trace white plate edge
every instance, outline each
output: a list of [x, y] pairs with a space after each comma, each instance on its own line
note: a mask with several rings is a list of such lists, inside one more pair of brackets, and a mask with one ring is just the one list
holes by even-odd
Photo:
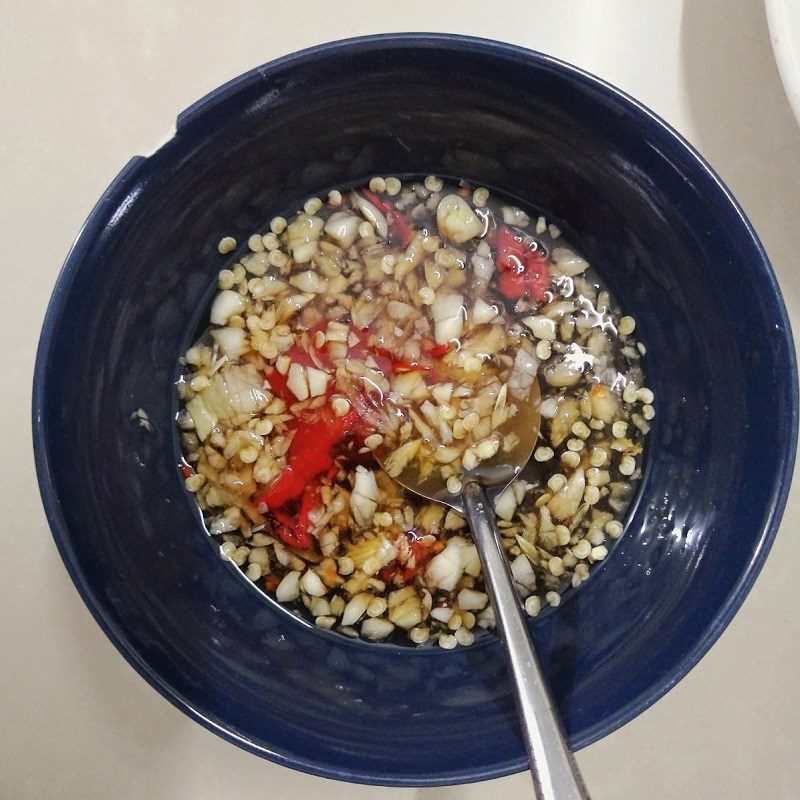
[[765, 0], [766, 12], [772, 47], [786, 95], [792, 107], [795, 117], [800, 125], [800, 40], [793, 42], [787, 18], [786, 0]]

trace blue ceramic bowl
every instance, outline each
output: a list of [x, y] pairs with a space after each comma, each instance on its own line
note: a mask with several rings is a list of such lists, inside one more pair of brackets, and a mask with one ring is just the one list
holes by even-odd
[[[221, 262], [215, 246], [224, 233], [243, 239], [277, 212], [288, 213], [305, 196], [380, 174], [438, 173], [501, 189], [558, 221], [604, 275], [624, 307], [636, 317], [658, 406], [642, 486], [622, 537], [603, 566], [555, 612], [531, 622], [536, 644], [575, 749], [587, 745], [634, 717], [674, 685], [710, 647], [739, 607], [765, 559], [777, 528], [790, 482], [797, 432], [797, 376], [791, 336], [783, 303], [766, 255], [741, 210], [711, 169], [677, 134], [645, 108], [602, 81], [540, 54], [498, 43], [443, 35], [392, 35], [325, 45], [260, 67], [214, 92], [178, 116], [176, 136], [148, 158], [134, 157], [99, 200], [66, 261], [44, 323], [34, 381], [34, 437], [40, 487], [54, 536], [70, 575], [95, 618], [126, 659], [166, 698], [201, 724], [249, 751], [299, 769], [346, 780], [404, 785], [432, 785], [485, 779], [521, 770], [525, 762], [499, 642], [492, 637], [468, 649], [423, 651], [355, 642], [306, 626], [247, 586], [214, 552], [177, 472], [174, 382], [178, 357], [198, 324]], [[152, 431], [131, 418], [140, 407], [148, 413]]]

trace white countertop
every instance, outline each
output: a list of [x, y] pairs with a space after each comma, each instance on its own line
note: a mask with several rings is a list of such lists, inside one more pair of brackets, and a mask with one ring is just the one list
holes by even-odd
[[[229, 78], [282, 54], [325, 40], [385, 31], [418, 30], [460, 32], [501, 39], [542, 50], [600, 75], [644, 102], [689, 138], [717, 169], [749, 214], [775, 266], [796, 332], [800, 329], [800, 133], [782, 89], [770, 47], [762, 0], [587, 0], [583, 2], [457, 2], [264, 2], [32, 0], [0, 6], [0, 224], [2, 232], [0, 340], [2, 416], [0, 443], [0, 495], [4, 508], [4, 558], [0, 564], [0, 797], [15, 799], [246, 800], [250, 798], [382, 798], [456, 800], [494, 796], [510, 800], [531, 797], [529, 778], [524, 774], [487, 784], [420, 791], [348, 786], [290, 771], [239, 750], [198, 726], [167, 703], [131, 669], [94, 623], [68, 578], [47, 528], [36, 486], [30, 440], [30, 387], [39, 326], [62, 260], [95, 200], [132, 154], [150, 152], [168, 134], [178, 111]], [[595, 800], [796, 799], [799, 791], [800, 624], [797, 609], [800, 495], [793, 490], [779, 538], [753, 591], [727, 632], [689, 676], [644, 715], [577, 756]]]

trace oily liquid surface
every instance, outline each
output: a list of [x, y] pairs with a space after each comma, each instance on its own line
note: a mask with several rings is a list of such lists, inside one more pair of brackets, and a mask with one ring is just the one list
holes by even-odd
[[225, 558], [233, 560], [256, 585], [326, 628], [372, 640], [435, 642], [446, 648], [467, 643], [494, 624], [476, 554], [462, 518], [403, 489], [396, 481], [459, 494], [463, 472], [514, 459], [535, 435], [534, 456], [496, 503], [501, 537], [528, 614], [558, 603], [563, 590], [580, 586], [622, 532], [621, 522], [640, 474], [639, 459], [654, 410], [640, 364], [645, 350], [634, 337], [635, 322], [622, 314], [598, 276], [553, 226], [479, 189], [432, 179], [404, 185], [383, 177], [353, 192], [332, 192], [327, 201], [311, 197], [297, 215], [251, 237], [246, 251], [221, 271], [209, 329], [185, 355], [186, 373], [178, 388], [184, 406], [178, 418], [186, 460], [184, 475]]

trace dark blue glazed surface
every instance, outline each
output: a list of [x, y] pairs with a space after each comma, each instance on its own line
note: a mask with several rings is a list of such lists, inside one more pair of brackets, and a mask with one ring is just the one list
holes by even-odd
[[[436, 34], [366, 38], [317, 48], [265, 65], [218, 90], [179, 116], [176, 136], [151, 157], [132, 159], [93, 210], [60, 275], [44, 325], [34, 380], [34, 438], [41, 491], [57, 545], [76, 586], [99, 623], [130, 663], [171, 702], [214, 731], [255, 753], [310, 772], [356, 781], [419, 785], [482, 779], [521, 770], [525, 763], [498, 641], [454, 651], [423, 651], [354, 642], [304, 626], [252, 590], [214, 555], [176, 470], [172, 386], [178, 359], [222, 262], [215, 245], [227, 233], [241, 240], [306, 195], [378, 174], [436, 172], [500, 188], [563, 222], [574, 242], [591, 258], [637, 323], [658, 407], [643, 486], [623, 538], [585, 586], [532, 625], [536, 642], [575, 748], [585, 746], [632, 718], [675, 684], [708, 649], [738, 608], [764, 561], [783, 509], [795, 452], [798, 401], [795, 360], [786, 313], [766, 255], [740, 209], [708, 166], [665, 124], [614, 88], [541, 54], [491, 42]], [[140, 407], [150, 415], [152, 433], [129, 418]]]

